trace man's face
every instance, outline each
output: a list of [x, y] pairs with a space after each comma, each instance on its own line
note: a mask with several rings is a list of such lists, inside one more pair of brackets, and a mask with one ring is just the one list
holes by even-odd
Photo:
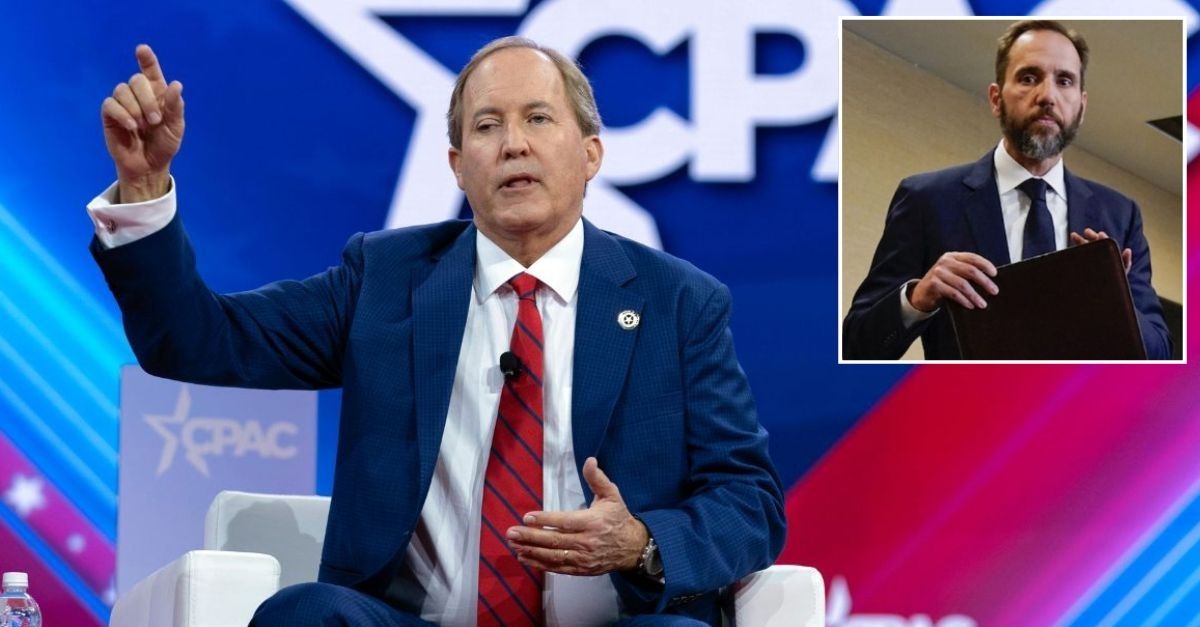
[[545, 238], [555, 242], [569, 231], [581, 214], [585, 184], [598, 172], [603, 152], [598, 136], [583, 136], [565, 93], [563, 80], [556, 66], [546, 55], [528, 48], [510, 48], [497, 51], [484, 59], [469, 76], [463, 92], [462, 148], [450, 150], [450, 162], [460, 188], [465, 191], [479, 229], [493, 241], [529, 241]]
[[1088, 97], [1081, 85], [1081, 62], [1074, 46], [1068, 38], [1055, 31], [1039, 30], [1023, 33], [1010, 48], [1003, 87], [993, 84], [988, 88], [993, 114], [999, 118], [1007, 143], [1027, 158], [1037, 162], [1057, 157], [1074, 138], [1082, 121]]

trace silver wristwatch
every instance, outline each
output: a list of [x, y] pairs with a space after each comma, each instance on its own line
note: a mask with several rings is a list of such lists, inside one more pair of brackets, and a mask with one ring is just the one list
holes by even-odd
[[664, 570], [658, 547], [653, 537], [651, 536], [642, 552], [637, 565], [638, 571], [647, 577], [657, 579], [662, 577]]

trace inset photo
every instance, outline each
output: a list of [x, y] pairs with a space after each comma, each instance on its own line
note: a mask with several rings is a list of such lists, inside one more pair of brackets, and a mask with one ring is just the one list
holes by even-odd
[[841, 23], [841, 164], [839, 210], [839, 362], [941, 361], [1026, 362], [1127, 362], [1183, 360], [1185, 283], [1185, 27], [1182, 19], [900, 19], [844, 18]]

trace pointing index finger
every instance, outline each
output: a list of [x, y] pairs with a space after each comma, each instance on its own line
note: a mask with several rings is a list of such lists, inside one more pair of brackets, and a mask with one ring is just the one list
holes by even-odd
[[146, 44], [140, 44], [136, 49], [135, 53], [142, 73], [154, 84], [165, 86], [166, 84], [165, 78], [157, 58], [150, 46]]

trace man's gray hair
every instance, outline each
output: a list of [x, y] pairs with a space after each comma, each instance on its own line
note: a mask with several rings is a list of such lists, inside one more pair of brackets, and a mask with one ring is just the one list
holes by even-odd
[[591, 85], [577, 63], [561, 53], [527, 38], [516, 36], [510, 36], [494, 40], [477, 51], [457, 76], [447, 115], [448, 133], [451, 145], [456, 149], [462, 149], [463, 127], [463, 94], [468, 77], [484, 59], [497, 51], [510, 48], [529, 48], [545, 54], [555, 64], [562, 78], [566, 94], [584, 137], [600, 134], [601, 121]]

